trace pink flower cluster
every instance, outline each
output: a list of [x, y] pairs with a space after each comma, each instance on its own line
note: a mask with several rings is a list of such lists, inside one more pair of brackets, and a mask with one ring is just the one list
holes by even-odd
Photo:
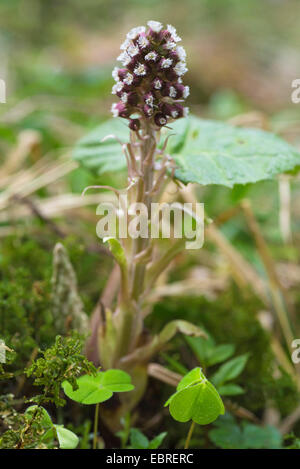
[[181, 40], [173, 26], [169, 25], [164, 29], [161, 23], [154, 21], [148, 21], [148, 28], [141, 26], [133, 29], [128, 33], [125, 41], [121, 46], [121, 53], [118, 59], [122, 64], [122, 68], [115, 67], [112, 74], [116, 82], [111, 92], [119, 97], [120, 101], [112, 105], [112, 112], [114, 117], [121, 117], [129, 119], [129, 127], [133, 130], [138, 131], [141, 125], [141, 118], [149, 119], [155, 126], [160, 127], [164, 126], [169, 122], [187, 115], [189, 109], [183, 106], [185, 100], [189, 94], [189, 87], [182, 84], [182, 76], [187, 72], [186, 61], [186, 52], [182, 46], [178, 46], [178, 42]]

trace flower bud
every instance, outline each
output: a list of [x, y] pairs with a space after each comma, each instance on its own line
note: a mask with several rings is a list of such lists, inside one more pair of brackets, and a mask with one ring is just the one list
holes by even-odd
[[123, 80], [128, 73], [128, 70], [125, 68], [120, 69], [118, 71], [118, 75], [119, 79]]
[[[185, 62], [186, 54], [184, 48], [176, 44], [181, 41], [174, 28], [169, 24], [165, 29], [159, 21], [148, 21], [147, 27], [141, 26], [132, 29], [127, 35], [126, 39], [121, 46], [121, 53], [118, 59], [122, 64], [122, 68], [115, 67], [112, 74], [116, 82], [111, 92], [120, 98], [120, 102], [112, 106], [113, 115], [128, 118], [130, 128], [134, 130], [139, 129], [145, 119], [157, 127], [165, 126], [169, 120], [175, 119], [187, 115], [187, 109], [177, 102], [182, 101], [189, 95], [189, 88], [182, 85], [182, 77], [187, 70]], [[139, 115], [137, 119], [129, 118], [133, 113]]]
[[151, 117], [153, 114], [153, 107], [146, 104], [143, 107], [143, 111], [146, 117]]
[[129, 124], [129, 128], [134, 131], [138, 131], [140, 128], [140, 123], [139, 119], [130, 119]]
[[165, 84], [163, 89], [162, 92], [163, 96], [169, 97], [173, 99], [177, 99], [179, 98], [176, 86], [175, 84], [169, 82]]
[[160, 113], [156, 113], [154, 117], [155, 124], [159, 127], [161, 127], [167, 124], [167, 116], [162, 113], [158, 112]]
[[160, 31], [159, 36], [159, 40], [162, 42], [168, 42], [166, 41], [170, 40], [171, 36], [170, 32], [166, 29], [164, 29]]
[[163, 80], [157, 77], [153, 80], [152, 85], [152, 89], [155, 90], [160, 90], [162, 89], [164, 84]]
[[114, 117], [120, 117], [127, 118], [129, 115], [128, 110], [123, 102], [118, 102], [120, 103], [114, 103], [112, 106], [112, 110], [111, 108]]
[[154, 101], [154, 97], [152, 93], [150, 92], [144, 95], [144, 101], [148, 106], [153, 107]]

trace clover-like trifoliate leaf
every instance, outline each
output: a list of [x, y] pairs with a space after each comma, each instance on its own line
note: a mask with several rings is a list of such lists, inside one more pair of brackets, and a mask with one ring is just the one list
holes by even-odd
[[62, 384], [65, 394], [74, 401], [84, 404], [95, 404], [103, 402], [109, 399], [113, 394], [113, 392], [125, 392], [134, 389], [134, 387], [131, 383], [131, 377], [125, 371], [113, 369], [102, 372], [98, 372], [95, 376], [86, 374], [77, 379], [78, 389], [73, 391], [71, 384], [66, 381]]

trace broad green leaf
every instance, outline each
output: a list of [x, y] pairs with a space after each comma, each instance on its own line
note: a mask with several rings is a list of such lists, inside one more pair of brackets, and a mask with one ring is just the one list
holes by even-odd
[[113, 134], [124, 143], [129, 142], [129, 129], [126, 121], [121, 119], [110, 119], [99, 126], [80, 140], [75, 147], [73, 154], [73, 158], [81, 163], [85, 167], [98, 174], [123, 170], [126, 168], [126, 159], [122, 152], [120, 143], [116, 140], [111, 138], [102, 142], [102, 139], [109, 135]]
[[239, 356], [232, 359], [222, 365], [215, 374], [211, 377], [211, 381], [213, 382], [215, 386], [219, 386], [226, 382], [231, 380], [237, 377], [243, 370], [247, 362], [248, 358], [248, 353], [243, 355]]
[[62, 384], [65, 393], [69, 398], [83, 404], [96, 404], [108, 400], [113, 394], [113, 392], [123, 392], [132, 390], [134, 387], [131, 383], [131, 379], [128, 374], [121, 370], [109, 370], [104, 372], [98, 372], [96, 376], [88, 375], [84, 375], [77, 379], [78, 389], [73, 391], [71, 384], [66, 381]]
[[[163, 138], [170, 133], [175, 134], [169, 140], [167, 150], [174, 159], [177, 165], [175, 177], [185, 183], [193, 182], [203, 185], [215, 184], [232, 187], [236, 184], [245, 184], [273, 178], [278, 174], [300, 169], [300, 154], [296, 149], [274, 134], [260, 130], [235, 127], [221, 122], [200, 119], [194, 115], [188, 118], [178, 120], [171, 125], [171, 130], [166, 129]], [[129, 132], [126, 122], [121, 119], [110, 119], [79, 141], [74, 150], [73, 157], [83, 165], [99, 174], [109, 171], [118, 171], [126, 168], [126, 162], [119, 143], [111, 139], [100, 142], [106, 135], [114, 134], [124, 143], [129, 141]]]
[[102, 386], [108, 389], [113, 392], [126, 392], [134, 389], [134, 387], [131, 383], [131, 378], [129, 374], [121, 370], [111, 369], [103, 372]]
[[79, 440], [79, 439], [76, 434], [75, 434], [71, 431], [67, 429], [62, 425], [54, 425], [56, 432], [59, 445], [61, 449], [73, 449], [77, 447]]
[[185, 136], [184, 141], [179, 150], [177, 141], [169, 139], [168, 150], [177, 164], [178, 168], [175, 172], [175, 177], [185, 183], [193, 182], [203, 185], [214, 184], [232, 187], [236, 184], [245, 184], [273, 178], [278, 174], [287, 172], [300, 167], [300, 153], [292, 146], [274, 134], [261, 130], [236, 127], [220, 122], [205, 120], [192, 116], [188, 119], [182, 119], [172, 124], [173, 131]]
[[165, 404], [166, 407], [168, 404], [170, 413], [174, 419], [181, 422], [185, 422], [191, 419], [198, 424], [205, 425], [210, 423], [217, 419], [220, 414], [224, 414], [225, 411], [223, 403], [217, 391], [214, 387], [205, 377], [201, 369], [202, 368], [194, 368], [181, 380], [177, 387], [177, 392], [172, 395]]
[[101, 372], [96, 376], [88, 375], [84, 375], [77, 379], [78, 389], [74, 392], [71, 385], [69, 382], [63, 382], [62, 386], [66, 395], [73, 400], [80, 403], [85, 404], [95, 404], [106, 401], [113, 395], [112, 391], [102, 386], [101, 382], [102, 380]]
[[234, 384], [225, 384], [223, 385], [218, 387], [217, 389], [220, 395], [223, 396], [232, 396], [237, 395], [244, 394], [245, 390], [238, 385]]
[[193, 385], [178, 391], [171, 399], [169, 403], [169, 409], [170, 413], [174, 419], [180, 422], [186, 422], [192, 419], [196, 424], [205, 425], [210, 423], [217, 419], [219, 415], [224, 413], [224, 407], [221, 399], [216, 390], [210, 382], [207, 381], [202, 383]]

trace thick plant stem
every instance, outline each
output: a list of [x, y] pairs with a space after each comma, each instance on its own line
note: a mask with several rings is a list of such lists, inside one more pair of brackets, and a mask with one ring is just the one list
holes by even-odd
[[133, 342], [134, 330], [138, 330], [138, 323], [137, 325], [139, 319], [135, 310], [132, 305], [132, 309], [122, 308], [122, 305], [118, 313], [120, 316], [120, 331], [118, 344], [116, 353], [115, 358], [115, 365], [117, 365], [119, 359], [128, 353]]
[[190, 426], [188, 434], [186, 440], [184, 447], [184, 449], [188, 449], [189, 447], [190, 441], [195, 427], [195, 423], [193, 420]]
[[97, 403], [95, 409], [94, 424], [94, 428], [93, 445], [93, 449], [97, 449], [97, 439], [98, 429], [99, 411], [99, 403]]
[[[116, 317], [119, 322], [119, 338], [115, 358], [115, 364], [122, 357], [128, 353], [135, 345], [142, 330], [142, 316], [139, 303], [143, 291], [146, 265], [139, 257], [149, 246], [149, 238], [138, 237], [134, 239], [130, 248], [131, 250], [127, 255], [130, 259], [130, 266], [126, 268], [126, 274], [121, 275], [121, 292], [118, 310]], [[139, 174], [135, 183], [129, 193], [131, 203], [141, 203], [147, 207], [148, 213], [147, 223], [150, 219], [151, 202], [152, 198], [150, 194], [153, 186], [154, 160], [156, 149], [156, 141], [153, 128], [145, 122], [142, 133], [139, 137], [139, 145], [134, 147], [135, 138], [132, 136], [131, 152], [136, 161], [140, 161]], [[139, 148], [139, 155], [134, 155], [135, 149]]]
[[[156, 150], [156, 142], [153, 129], [149, 125], [145, 125], [143, 132], [143, 141], [141, 145], [141, 174], [138, 186], [138, 190], [136, 200], [136, 202], [142, 203], [147, 207], [148, 213], [148, 221], [150, 220], [151, 200], [152, 200], [151, 193], [153, 185], [154, 162], [154, 158]], [[136, 258], [136, 256], [146, 249], [149, 243], [149, 237], [147, 238], [138, 238], [134, 240], [132, 253], [134, 265], [132, 271], [132, 298], [136, 301], [138, 301], [143, 288], [145, 272], [145, 264], [139, 262]]]

